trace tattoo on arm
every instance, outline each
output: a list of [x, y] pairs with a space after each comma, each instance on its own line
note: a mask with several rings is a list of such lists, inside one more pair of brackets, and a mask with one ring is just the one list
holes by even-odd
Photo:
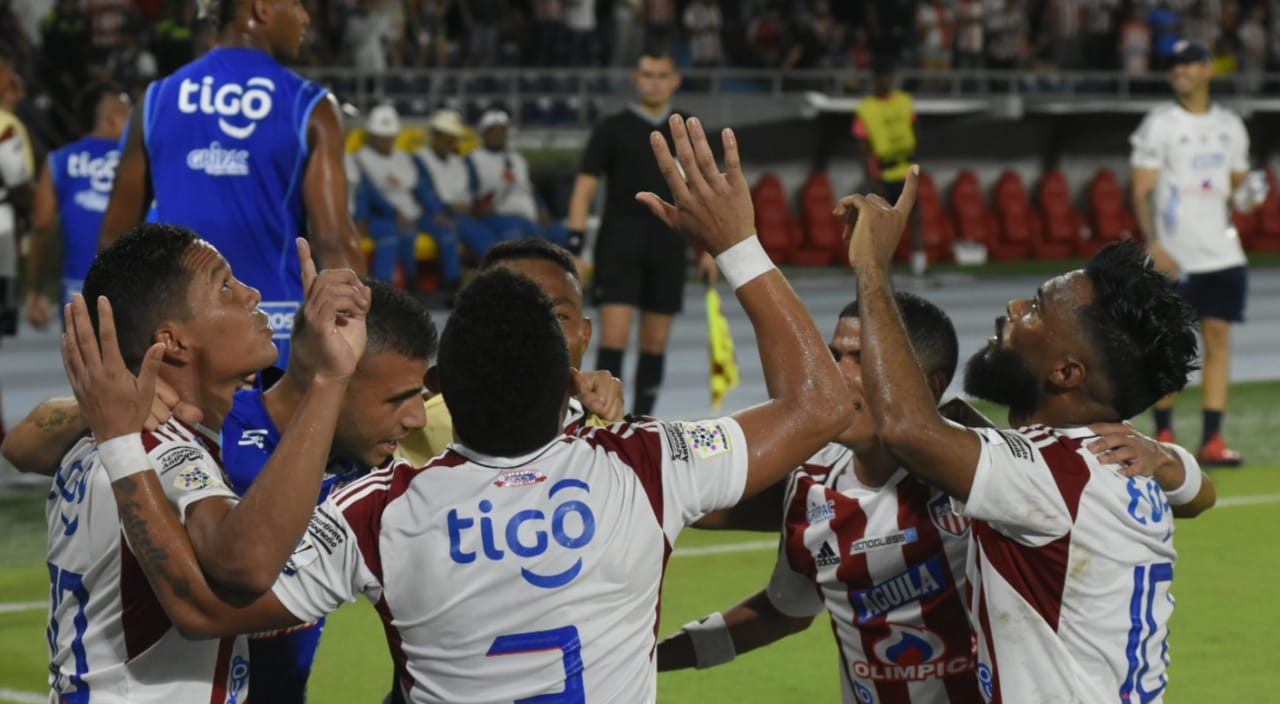
[[[162, 580], [167, 583], [177, 597], [184, 599], [191, 597], [191, 585], [187, 579], [171, 574], [169, 570], [169, 553], [167, 549], [153, 542], [145, 519], [140, 514], [143, 505], [135, 500], [127, 499], [119, 502], [119, 512], [122, 524], [130, 546], [135, 556], [155, 577], [157, 581]], [[134, 477], [126, 477], [115, 482], [120, 498], [137, 496], [138, 487]]]
[[36, 427], [42, 430], [58, 429], [74, 421], [78, 421], [82, 417], [78, 411], [73, 412], [69, 412], [63, 409], [58, 408], [50, 410], [47, 414], [35, 419], [34, 423]]

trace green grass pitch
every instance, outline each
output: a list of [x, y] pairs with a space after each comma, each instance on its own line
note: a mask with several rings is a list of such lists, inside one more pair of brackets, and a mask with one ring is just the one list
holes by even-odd
[[[1280, 610], [1274, 604], [1274, 585], [1280, 583], [1280, 565], [1275, 558], [1280, 532], [1276, 503], [1280, 503], [1280, 446], [1275, 437], [1280, 428], [1280, 382], [1234, 387], [1227, 427], [1228, 436], [1250, 463], [1241, 470], [1213, 470], [1221, 505], [1198, 519], [1179, 522], [1175, 541], [1180, 553], [1173, 590], [1178, 602], [1172, 626], [1170, 684], [1165, 701], [1174, 704], [1213, 702], [1257, 703], [1277, 701], [1274, 655], [1280, 652]], [[839, 700], [838, 664], [829, 623], [821, 616], [810, 630], [713, 670], [665, 674], [659, 677], [659, 701], [670, 704], [716, 701], [773, 702], [833, 702]], [[43, 493], [0, 497], [0, 687], [0, 691], [36, 694], [47, 690], [47, 648], [44, 637], [44, 610], [5, 611], [2, 603], [42, 601], [48, 597], [44, 550]], [[390, 666], [381, 626], [367, 602], [342, 608], [329, 621], [312, 681], [310, 700], [317, 704], [380, 701], [391, 684]], [[664, 588], [661, 634], [666, 636], [690, 620], [731, 605], [765, 585], [775, 556], [770, 547], [743, 551], [671, 559]], [[1183, 441], [1192, 444], [1199, 434], [1198, 390], [1191, 390], [1178, 401], [1177, 426]], [[677, 548], [762, 541], [762, 534], [712, 533], [686, 530]]]

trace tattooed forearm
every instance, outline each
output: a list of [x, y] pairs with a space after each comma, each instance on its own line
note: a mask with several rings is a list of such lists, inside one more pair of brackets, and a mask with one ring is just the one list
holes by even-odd
[[122, 525], [132, 551], [155, 588], [162, 581], [180, 599], [190, 598], [192, 592], [190, 583], [187, 578], [172, 573], [170, 562], [170, 552], [162, 545], [158, 545], [153, 539], [144, 512], [142, 502], [126, 498], [138, 495], [139, 486], [133, 477], [125, 477], [113, 483], [117, 490], [118, 510]]
[[40, 429], [47, 430], [59, 429], [73, 422], [83, 425], [82, 417], [78, 409], [71, 411], [60, 408], [54, 408], [49, 410], [46, 414], [34, 420], [35, 426]]

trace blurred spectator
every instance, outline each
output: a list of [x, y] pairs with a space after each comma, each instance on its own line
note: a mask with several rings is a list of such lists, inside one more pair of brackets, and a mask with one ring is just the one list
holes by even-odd
[[1181, 23], [1181, 37], [1185, 39], [1199, 43], [1207, 47], [1215, 47], [1218, 39], [1221, 34], [1221, 28], [1216, 18], [1210, 15], [1203, 0], [1197, 0], [1191, 7]]
[[981, 68], [983, 64], [984, 34], [984, 8], [982, 0], [957, 0], [954, 13], [954, 52], [953, 65], [959, 69], [970, 69]]
[[645, 27], [645, 49], [649, 51], [669, 52], [674, 35], [677, 12], [675, 0], [643, 0]]
[[1085, 34], [1083, 38], [1084, 56], [1082, 67], [1098, 70], [1114, 70], [1119, 64], [1116, 52], [1117, 45], [1116, 14], [1118, 10], [1118, 0], [1084, 0], [1083, 15], [1083, 29]]
[[[195, 25], [196, 21], [194, 4], [183, 0], [169, 0], [165, 8], [164, 16], [157, 24], [153, 33], [152, 46], [160, 75], [167, 75], [195, 58], [193, 47]], [[63, 0], [74, 5], [75, 0]]]
[[564, 224], [554, 222], [545, 204], [538, 195], [531, 180], [528, 163], [522, 155], [509, 147], [508, 138], [509, 115], [502, 110], [490, 110], [483, 115], [478, 124], [481, 140], [481, 147], [471, 152], [467, 157], [476, 180], [477, 205], [475, 211], [479, 222], [490, 229], [497, 241], [529, 236], [546, 238], [562, 246], [567, 244], [568, 234]]
[[1214, 71], [1214, 76], [1224, 76], [1236, 74], [1239, 70], [1239, 64], [1238, 53], [1233, 41], [1225, 35], [1220, 35], [1213, 47], [1213, 54], [1212, 63]]
[[1268, 34], [1269, 38], [1268, 67], [1272, 70], [1280, 70], [1280, 0], [1269, 0], [1268, 7], [1269, 30]]
[[475, 205], [476, 175], [469, 162], [461, 157], [458, 150], [460, 141], [466, 136], [467, 128], [457, 111], [442, 108], [428, 120], [429, 144], [417, 150], [416, 155], [425, 167], [425, 174], [430, 179], [432, 191], [444, 205], [446, 217], [454, 224], [459, 238], [476, 256], [481, 257], [497, 239], [489, 229], [478, 224], [471, 214]]
[[[0, 59], [0, 337], [16, 335], [18, 314], [18, 256], [17, 235], [31, 208], [33, 190], [31, 182], [35, 174], [32, 142], [21, 120], [14, 113], [26, 93], [22, 78], [8, 60]], [[0, 437], [4, 434], [3, 417], [0, 413]]]
[[812, 17], [807, 11], [793, 10], [785, 29], [781, 62], [779, 68], [783, 71], [810, 69], [818, 67], [826, 52], [826, 48], [819, 40], [815, 32]]
[[940, 0], [921, 0], [916, 7], [915, 24], [919, 62], [920, 67], [927, 70], [948, 70], [951, 65], [951, 12]]
[[1174, 48], [1179, 39], [1178, 28], [1178, 16], [1166, 0], [1162, 0], [1149, 12], [1148, 21], [1153, 34], [1153, 70], [1167, 70], [1171, 65]]
[[387, 56], [390, 43], [396, 39], [391, 17], [373, 7], [373, 0], [359, 0], [354, 11], [347, 20], [346, 25], [345, 43], [351, 56], [354, 68], [365, 74], [374, 75], [384, 73], [388, 65]]
[[[59, 0], [57, 4], [44, 18], [41, 23], [42, 46], [49, 48], [43, 51], [42, 80], [53, 101], [60, 106], [70, 106], [77, 94], [88, 81], [87, 69], [89, 65], [90, 33], [88, 16], [80, 9], [78, 0]], [[74, 120], [67, 119], [65, 124], [58, 125], [65, 134], [79, 133]]]
[[554, 65], [559, 63], [562, 55], [566, 30], [564, 20], [564, 0], [533, 0], [536, 44], [533, 63], [540, 66]]
[[712, 67], [720, 65], [722, 58], [721, 33], [723, 22], [720, 8], [715, 0], [694, 0], [686, 9], [683, 18], [684, 28], [690, 42], [691, 57], [695, 67]]
[[757, 67], [774, 68], [781, 64], [785, 28], [781, 6], [777, 2], [771, 2], [763, 15], [756, 18], [748, 27], [748, 40]]
[[99, 60], [105, 60], [120, 45], [122, 33], [132, 10], [128, 0], [86, 0], [86, 10], [90, 19], [91, 27], [92, 46]]
[[449, 51], [446, 23], [451, 0], [407, 0], [407, 37], [411, 39], [408, 53], [412, 55], [411, 62], [417, 66], [431, 66], [442, 67], [446, 65]]
[[19, 66], [30, 66], [33, 55], [33, 47], [21, 20], [12, 6], [11, 0], [0, 0], [0, 53], [10, 58]]
[[123, 87], [130, 96], [134, 104], [139, 104], [147, 85], [159, 76], [157, 62], [154, 56], [141, 42], [142, 36], [141, 21], [133, 16], [126, 24], [120, 36], [120, 43], [107, 60], [104, 78]]
[[1241, 48], [1241, 59], [1240, 63], [1242, 71], [1251, 77], [1250, 85], [1252, 90], [1256, 90], [1259, 86], [1257, 76], [1267, 67], [1267, 48], [1268, 42], [1266, 26], [1266, 8], [1262, 6], [1254, 6], [1237, 31], [1237, 35]]
[[908, 51], [916, 45], [912, 40], [915, 21], [914, 0], [869, 0], [866, 5], [866, 26], [868, 27], [872, 54], [876, 56], [890, 55], [901, 59], [904, 49]]
[[1084, 38], [1082, 34], [1084, 8], [1081, 0], [1047, 0], [1041, 20], [1040, 43], [1047, 48], [1049, 61], [1059, 70], [1076, 70], [1084, 67]]
[[565, 64], [571, 66], [585, 66], [596, 65], [595, 43], [597, 26], [596, 19], [596, 0], [565, 0], [565, 24], [567, 31], [567, 56], [564, 60]]
[[986, 52], [988, 63], [993, 69], [1014, 69], [1022, 66], [1028, 57], [1030, 46], [1028, 18], [1021, 0], [1004, 0], [1003, 7], [988, 14], [985, 21], [987, 39]]
[[615, 0], [613, 21], [614, 25], [612, 55], [612, 66], [634, 67], [643, 49], [644, 35], [643, 28], [644, 0]]
[[1119, 41], [1119, 51], [1122, 69], [1128, 74], [1140, 74], [1148, 72], [1150, 65], [1150, 57], [1152, 49], [1152, 32], [1145, 18], [1146, 12], [1140, 4], [1134, 3], [1130, 8], [1128, 17], [1120, 28]]
[[831, 10], [830, 0], [815, 0], [810, 21], [812, 33], [820, 47], [825, 47], [825, 51], [820, 52], [819, 65], [823, 67], [841, 67], [847, 63], [845, 48], [845, 26], [836, 19]]
[[499, 55], [499, 32], [504, 6], [503, 0], [471, 0], [460, 4], [467, 32], [468, 65], [475, 67], [486, 67], [495, 64]]

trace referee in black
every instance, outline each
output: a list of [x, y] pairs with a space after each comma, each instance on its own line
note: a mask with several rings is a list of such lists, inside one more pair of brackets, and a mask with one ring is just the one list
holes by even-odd
[[[569, 208], [569, 247], [576, 257], [581, 253], [587, 218], [601, 178], [607, 180], [604, 212], [594, 251], [593, 299], [599, 308], [599, 343], [596, 370], [607, 370], [620, 378], [636, 309], [640, 309], [639, 356], [635, 374], [632, 414], [651, 415], [664, 374], [665, 352], [674, 315], [682, 310], [687, 248], [684, 238], [666, 226], [634, 198], [638, 192], [650, 191], [671, 202], [671, 194], [653, 156], [648, 136], [657, 129], [672, 143], [668, 122], [671, 98], [681, 81], [670, 55], [663, 53], [646, 52], [639, 60], [633, 77], [638, 100], [600, 122], [592, 133], [579, 168]], [[716, 274], [714, 259], [704, 252], [698, 257], [698, 267], [703, 276], [713, 281]]]

